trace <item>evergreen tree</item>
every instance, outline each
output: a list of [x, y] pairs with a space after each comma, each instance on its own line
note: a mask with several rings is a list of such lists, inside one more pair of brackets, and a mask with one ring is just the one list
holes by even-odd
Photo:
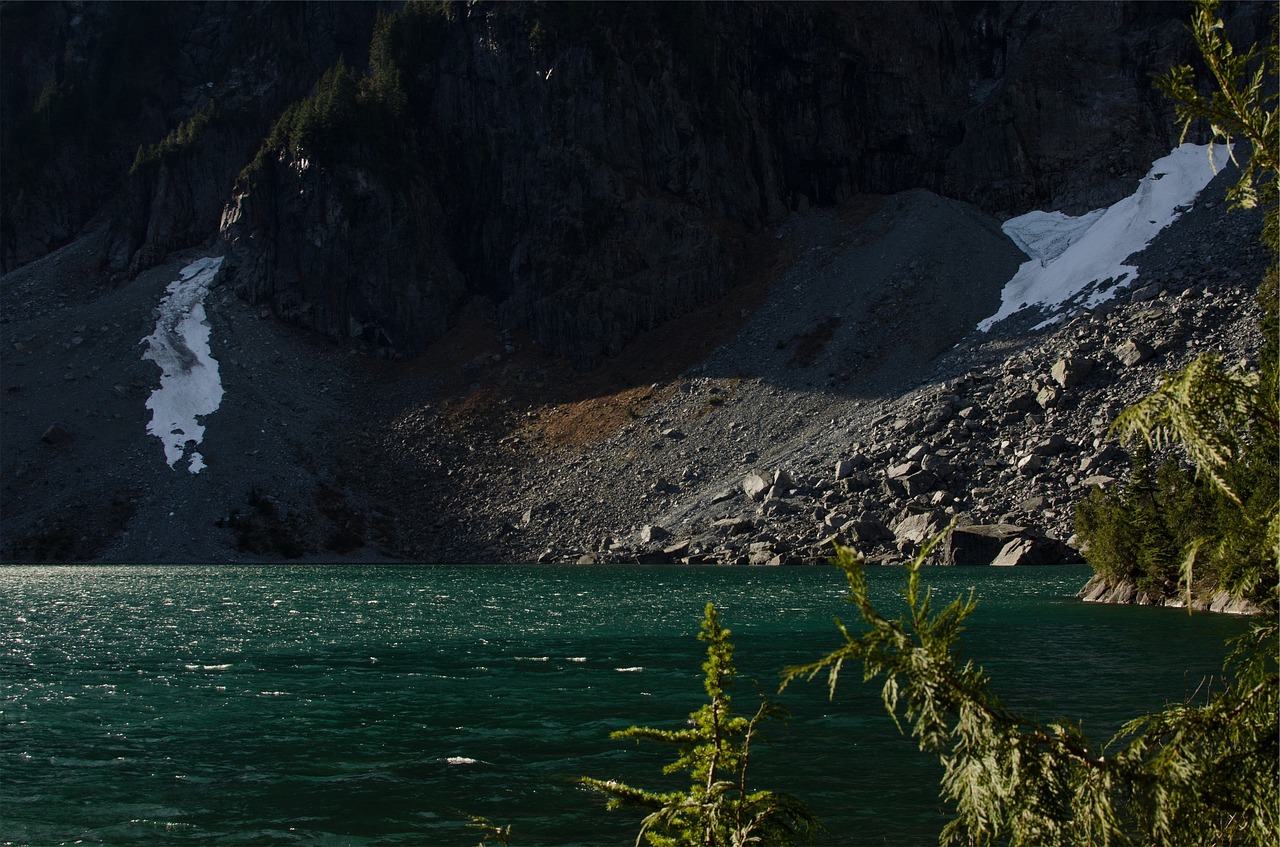
[[[1209, 520], [1166, 521], [1163, 530], [1152, 523], [1152, 513], [1136, 506], [1142, 483], [1136, 476], [1126, 490], [1113, 495], [1094, 494], [1078, 511], [1078, 529], [1086, 544], [1086, 556], [1101, 574], [1116, 571], [1118, 559], [1127, 558], [1133, 571], [1143, 571], [1141, 562], [1176, 548], [1178, 555], [1163, 567], [1167, 582], [1182, 581], [1189, 599], [1198, 573], [1237, 596], [1245, 596], [1273, 614], [1280, 605], [1277, 591], [1280, 548], [1280, 392], [1277, 359], [1277, 268], [1273, 261], [1260, 288], [1263, 342], [1257, 369], [1227, 365], [1218, 354], [1201, 355], [1176, 374], [1165, 376], [1159, 389], [1120, 415], [1111, 428], [1124, 442], [1158, 450], [1175, 446], [1189, 458], [1193, 469], [1180, 476], [1166, 471], [1164, 487], [1175, 500], [1199, 499], [1198, 513]], [[1227, 145], [1242, 175], [1227, 194], [1235, 208], [1263, 208], [1263, 241], [1274, 257], [1280, 250], [1280, 206], [1277, 202], [1277, 164], [1280, 153], [1280, 130], [1275, 83], [1278, 49], [1273, 35], [1269, 47], [1237, 52], [1225, 37], [1216, 2], [1202, 2], [1194, 12], [1191, 28], [1215, 87], [1207, 97], [1196, 89], [1194, 71], [1188, 66], [1175, 67], [1156, 83], [1174, 102], [1185, 135], [1196, 121], [1207, 122], [1214, 141]]]
[[1273, 845], [1280, 826], [1280, 677], [1277, 673], [1274, 620], [1243, 636], [1229, 665], [1235, 676], [1227, 689], [1202, 706], [1182, 705], [1128, 722], [1106, 745], [1096, 746], [1072, 722], [1040, 723], [1012, 712], [991, 691], [982, 667], [957, 659], [955, 649], [963, 624], [976, 607], [972, 592], [934, 613], [931, 592], [921, 584], [921, 567], [939, 539], [932, 540], [907, 568], [904, 617], [886, 619], [871, 601], [863, 563], [855, 551], [838, 546], [836, 563], [844, 572], [865, 630], [857, 633], [837, 621], [845, 643], [815, 663], [786, 671], [784, 686], [797, 678], [812, 678], [825, 671], [833, 695], [844, 662], [862, 660], [864, 682], [881, 677], [883, 705], [897, 723], [904, 716], [921, 750], [938, 755], [943, 767], [942, 796], [954, 806], [955, 816], [942, 831], [942, 844], [1089, 847], [1093, 845], [1260, 845]]
[[635, 726], [612, 733], [610, 737], [656, 741], [678, 747], [677, 759], [663, 769], [665, 774], [688, 772], [692, 783], [687, 791], [653, 792], [616, 781], [584, 777], [582, 782], [609, 797], [608, 808], [635, 806], [653, 810], [643, 821], [636, 844], [644, 840], [654, 847], [739, 847], [750, 844], [786, 844], [817, 832], [817, 822], [797, 800], [783, 794], [747, 788], [752, 742], [763, 719], [782, 716], [781, 708], [765, 699], [750, 719], [734, 713], [728, 689], [735, 676], [729, 630], [721, 626], [714, 604], [708, 602], [698, 639], [707, 642], [707, 658], [702, 667], [708, 702], [691, 714], [688, 729], [667, 730]]

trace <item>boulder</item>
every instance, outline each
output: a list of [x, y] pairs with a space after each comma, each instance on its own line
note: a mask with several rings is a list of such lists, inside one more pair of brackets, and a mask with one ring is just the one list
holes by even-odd
[[1020, 473], [1027, 476], [1032, 475], [1040, 471], [1043, 467], [1043, 460], [1041, 456], [1035, 454], [1031, 454], [1020, 458], [1017, 463], [1017, 468]]
[[65, 446], [73, 442], [75, 438], [74, 434], [60, 423], [55, 423], [49, 427], [41, 437], [41, 441], [46, 444], [54, 446]]
[[891, 528], [894, 538], [898, 542], [908, 541], [921, 544], [938, 533], [946, 526], [948, 519], [944, 512], [937, 510], [930, 510], [924, 512], [910, 513], [895, 521]]
[[749, 533], [754, 531], [756, 527], [753, 521], [744, 517], [730, 517], [715, 521], [711, 527], [713, 531], [725, 535], [737, 535]]
[[1048, 456], [1055, 455], [1063, 451], [1068, 445], [1066, 438], [1059, 433], [1054, 433], [1047, 437], [1038, 440], [1032, 448], [1032, 453], [1041, 456]]
[[1044, 386], [1036, 395], [1036, 402], [1042, 409], [1050, 409], [1056, 407], [1059, 403], [1061, 399], [1062, 393], [1059, 389], [1053, 386]]
[[929, 492], [937, 484], [938, 480], [936, 476], [930, 472], [921, 470], [899, 480], [907, 496], [912, 497]]
[[747, 497], [753, 501], [762, 499], [764, 495], [770, 488], [770, 483], [757, 473], [753, 472], [743, 479], [741, 485], [743, 490]]
[[1020, 566], [1061, 564], [1064, 560], [1064, 545], [1044, 536], [1034, 535], [1025, 535], [1011, 540], [1003, 546], [996, 558], [991, 562], [991, 566]]
[[914, 461], [908, 461], [897, 465], [893, 465], [888, 468], [887, 475], [889, 479], [903, 479], [919, 471], [920, 467], [918, 463]]
[[844, 524], [840, 529], [843, 534], [847, 536], [849, 540], [855, 543], [866, 544], [884, 541], [890, 541], [894, 540], [894, 534], [879, 521], [865, 520], [852, 520]]
[[1132, 367], [1148, 361], [1154, 354], [1154, 350], [1147, 344], [1137, 339], [1130, 339], [1113, 350], [1113, 354], [1125, 367]]
[[1093, 361], [1083, 357], [1069, 356], [1058, 360], [1052, 368], [1050, 374], [1053, 380], [1064, 389], [1070, 389], [1076, 386], [1086, 377], [1093, 367]]
[[639, 532], [639, 539], [642, 544], [653, 544], [665, 542], [671, 537], [671, 533], [660, 526], [652, 525], [644, 525]]
[[1021, 536], [1027, 531], [1023, 527], [1009, 524], [972, 524], [957, 526], [940, 545], [938, 555], [938, 564], [950, 566], [983, 566], [992, 564], [1009, 542]]

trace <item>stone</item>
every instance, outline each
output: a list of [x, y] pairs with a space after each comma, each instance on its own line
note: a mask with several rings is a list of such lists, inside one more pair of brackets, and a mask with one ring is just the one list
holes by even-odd
[[1161, 292], [1161, 286], [1157, 283], [1153, 283], [1134, 290], [1129, 294], [1129, 302], [1134, 303], [1150, 301], [1158, 297]]
[[822, 526], [828, 530], [836, 530], [841, 528], [851, 521], [852, 519], [847, 513], [833, 511], [825, 515]]
[[46, 444], [54, 446], [65, 446], [71, 444], [75, 439], [74, 434], [68, 429], [59, 423], [55, 423], [49, 427], [41, 437], [41, 441]]
[[1082, 357], [1070, 356], [1058, 360], [1052, 368], [1050, 374], [1052, 379], [1064, 389], [1071, 389], [1080, 383], [1092, 369], [1094, 363], [1089, 359]]
[[841, 532], [854, 542], [864, 544], [894, 540], [894, 534], [879, 521], [871, 520], [854, 520], [848, 522], [841, 527]]
[[920, 467], [918, 463], [910, 461], [888, 467], [889, 468], [887, 474], [889, 479], [901, 479], [911, 475], [919, 471]]
[[1043, 467], [1043, 460], [1041, 456], [1034, 454], [1030, 454], [1019, 459], [1016, 466], [1019, 473], [1028, 476], [1032, 475], [1040, 471]]
[[782, 499], [769, 499], [758, 510], [759, 515], [767, 517], [775, 517], [791, 515], [799, 512], [800, 508], [794, 504]]
[[1024, 566], [1060, 564], [1069, 558], [1070, 551], [1066, 546], [1046, 536], [1028, 534], [1011, 540], [1004, 545], [995, 559], [991, 562], [991, 566]]
[[1126, 367], [1132, 367], [1148, 361], [1154, 354], [1154, 350], [1147, 344], [1137, 339], [1130, 339], [1123, 344], [1117, 347], [1112, 351], [1114, 356]]
[[924, 512], [905, 515], [897, 521], [891, 527], [895, 540], [899, 542], [908, 541], [920, 544], [940, 532], [946, 525], [947, 520], [945, 514], [937, 509]]
[[1067, 441], [1065, 437], [1059, 433], [1054, 433], [1049, 436], [1038, 441], [1032, 448], [1032, 453], [1041, 456], [1048, 456], [1055, 455], [1062, 452], [1067, 447]]
[[1013, 414], [1020, 414], [1030, 411], [1037, 406], [1036, 394], [1029, 391], [1024, 391], [1010, 397], [1005, 406], [1006, 413]]
[[967, 524], [955, 527], [941, 544], [937, 555], [939, 564], [950, 566], [983, 566], [991, 564], [1009, 542], [1026, 532], [1023, 528], [1012, 524]]
[[946, 478], [951, 476], [954, 471], [953, 466], [945, 459], [937, 455], [930, 455], [923, 458], [921, 464], [922, 470], [931, 473], [940, 478]]
[[666, 556], [673, 560], [689, 555], [692, 543], [688, 540], [684, 540], [675, 544], [664, 547], [662, 551]]
[[748, 518], [740, 517], [730, 517], [715, 521], [712, 525], [712, 530], [728, 536], [745, 534], [753, 532], [756, 527], [754, 522]]
[[1062, 395], [1061, 391], [1053, 386], [1044, 386], [1036, 395], [1036, 402], [1041, 408], [1046, 409], [1054, 408], [1058, 405]]
[[1084, 602], [1099, 602], [1109, 589], [1106, 578], [1103, 575], [1095, 573], [1076, 596], [1076, 597]]
[[929, 492], [939, 482], [935, 475], [927, 471], [922, 470], [899, 480], [907, 496], [912, 497]]
[[771, 487], [770, 483], [757, 473], [750, 473], [741, 483], [742, 489], [748, 498], [752, 500], [760, 500], [769, 489]]
[[535, 524], [541, 519], [559, 512], [561, 508], [558, 503], [550, 502], [526, 510], [523, 514], [519, 526], [522, 528], [527, 528]]
[[855, 466], [853, 461], [848, 459], [837, 460], [835, 467], [835, 481], [841, 481], [847, 479], [855, 472]]
[[661, 543], [667, 540], [671, 537], [671, 533], [662, 527], [654, 525], [644, 525], [639, 532], [639, 539], [642, 544], [652, 544]]

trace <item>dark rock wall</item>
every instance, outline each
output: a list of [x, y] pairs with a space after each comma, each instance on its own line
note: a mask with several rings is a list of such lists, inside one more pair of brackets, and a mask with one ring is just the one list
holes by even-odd
[[[3, 137], [3, 175], [0, 180], [0, 267], [5, 272], [41, 256], [73, 239], [95, 216], [111, 220], [112, 232], [109, 263], [113, 271], [133, 274], [153, 264], [155, 256], [204, 241], [214, 233], [234, 179], [283, 108], [309, 91], [316, 78], [341, 55], [364, 62], [377, 8], [370, 3], [48, 3], [6, 3], [0, 10], [0, 61], [3, 69], [0, 133]], [[216, 102], [224, 119], [199, 145], [139, 178], [128, 175], [139, 147], [156, 143], [196, 112]]]
[[[404, 103], [380, 130], [326, 151], [264, 150], [259, 166], [237, 181], [284, 107], [304, 96], [339, 56], [363, 76], [379, 8], [372, 4], [177, 4], [160, 6], [127, 76], [138, 104], [101, 116], [109, 146], [82, 137], [63, 152], [30, 156], [29, 173], [4, 185], [4, 267], [28, 261], [71, 237], [97, 211], [110, 208], [109, 268], [134, 274], [171, 250], [201, 242], [221, 223], [231, 278], [243, 294], [297, 324], [413, 355], [440, 335], [472, 294], [493, 299], [504, 325], [527, 328], [552, 351], [590, 364], [640, 332], [723, 292], [738, 276], [743, 238], [760, 238], [791, 209], [921, 186], [1004, 215], [1044, 206], [1080, 211], [1117, 200], [1176, 140], [1169, 109], [1152, 89], [1149, 76], [1191, 56], [1186, 5], [1157, 3], [528, 3], [415, 7], [416, 39], [397, 53]], [[5, 6], [5, 155], [12, 158], [14, 115], [38, 114], [42, 80], [106, 79], [123, 48], [97, 33], [119, 31], [123, 4]], [[214, 110], [205, 130], [146, 169], [123, 178], [139, 145], [157, 142], [202, 108]], [[1245, 39], [1259, 32], [1269, 8], [1251, 3], [1231, 11]]]
[[[339, 336], [346, 323], [411, 355], [434, 338], [408, 329], [446, 326], [462, 296], [475, 291], [496, 300], [504, 324], [528, 327], [551, 351], [590, 363], [671, 315], [720, 294], [734, 280], [734, 238], [763, 231], [799, 205], [837, 203], [859, 192], [887, 193], [922, 186], [1006, 214], [1041, 205], [1082, 209], [1116, 200], [1175, 141], [1169, 110], [1150, 87], [1149, 75], [1187, 54], [1183, 7], [1153, 4], [856, 4], [633, 4], [574, 7], [501, 5], [458, 10], [448, 22], [438, 56], [406, 78], [411, 116], [403, 140], [415, 177], [433, 190], [404, 198], [408, 227], [366, 226], [349, 238], [347, 220], [326, 231], [314, 205], [296, 199], [330, 181], [358, 185], [359, 202], [381, 205], [400, 191], [407, 165], [372, 175], [361, 161], [322, 161], [320, 173], [301, 175], [286, 152], [261, 184], [243, 185], [226, 218], [231, 272], [248, 296], [272, 303], [279, 315]], [[373, 306], [369, 291], [421, 291], [416, 301], [445, 312], [428, 320]], [[416, 230], [422, 243], [443, 239], [442, 252], [418, 251], [395, 280], [379, 256], [406, 247], [403, 236]], [[342, 246], [315, 266], [315, 234]]]

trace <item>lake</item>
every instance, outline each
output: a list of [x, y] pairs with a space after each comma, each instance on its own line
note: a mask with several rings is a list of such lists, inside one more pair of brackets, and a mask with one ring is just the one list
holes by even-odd
[[[480, 835], [465, 826], [470, 814], [513, 825], [514, 845], [631, 845], [641, 813], [605, 810], [602, 798], [576, 783], [582, 774], [659, 789], [672, 751], [607, 737], [630, 724], [676, 727], [700, 704], [704, 645], [695, 639], [706, 601], [715, 601], [734, 638], [739, 676], [733, 690], [739, 711], [753, 712], [757, 691], [775, 695], [781, 668], [814, 660], [840, 643], [832, 617], [856, 618], [835, 568], [240, 566], [56, 566], [0, 568], [0, 844], [215, 845], [475, 845]], [[1085, 605], [1071, 598], [1090, 575], [1086, 567], [1033, 569], [933, 568], [925, 576], [943, 601], [973, 588], [982, 602], [963, 639], [965, 655], [984, 664], [1005, 703], [1042, 718], [1072, 717], [1098, 742], [1128, 718], [1195, 695], [1207, 678], [1219, 685], [1225, 638], [1246, 629], [1243, 620], [1168, 609]], [[794, 684], [780, 697], [793, 719], [767, 728], [768, 745], [752, 751], [756, 786], [789, 792], [806, 801], [832, 831], [820, 844], [933, 845], [947, 814], [937, 795], [938, 764], [895, 729], [879, 701], [879, 684], [861, 685], [860, 668], [850, 667], [832, 701], [823, 682]], [[883, 608], [894, 608], [904, 572], [888, 567], [870, 573]]]

